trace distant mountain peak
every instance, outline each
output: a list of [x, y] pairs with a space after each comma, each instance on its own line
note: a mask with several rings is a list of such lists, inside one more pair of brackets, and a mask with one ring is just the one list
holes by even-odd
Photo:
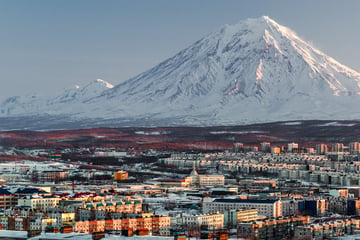
[[84, 87], [75, 90], [67, 91], [51, 99], [11, 98], [0, 105], [0, 116], [36, 116], [40, 114], [64, 115], [70, 118], [83, 119], [90, 122], [94, 120], [98, 124], [113, 122], [135, 125], [210, 125], [243, 124], [272, 121], [323, 119], [360, 119], [360, 114], [356, 104], [360, 99], [360, 74], [353, 70], [339, 63], [299, 37], [293, 30], [279, 24], [268, 16], [257, 18], [250, 18], [233, 25], [227, 25], [208, 35], [152, 68], [124, 82], [115, 86], [101, 79], [97, 79]]

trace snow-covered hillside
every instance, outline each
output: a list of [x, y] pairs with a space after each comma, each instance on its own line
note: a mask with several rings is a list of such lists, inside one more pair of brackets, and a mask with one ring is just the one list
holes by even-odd
[[248, 19], [233, 25], [226, 26], [201, 39], [179, 53], [147, 71], [114, 87], [101, 81], [97, 81], [82, 89], [74, 89], [66, 91], [55, 97], [47, 98], [35, 96], [10, 98], [0, 105], [0, 117], [52, 115], [51, 116], [61, 115], [71, 119], [87, 120], [89, 124], [96, 118], [97, 126], [101, 125], [101, 118], [108, 125], [114, 122], [129, 125], [212, 125], [244, 124], [273, 121], [315, 119], [360, 119], [360, 113], [357, 109], [357, 103], [360, 99], [360, 74], [336, 61], [315, 48], [297, 36], [292, 30], [280, 25], [267, 16], [255, 19]]
[[[54, 96], [44, 96], [36, 94], [21, 97], [17, 96], [6, 99], [0, 106], [0, 117], [15, 116], [40, 115], [44, 114], [54, 114], [56, 115], [60, 113], [77, 113], [81, 111], [82, 105], [91, 99], [99, 95], [105, 90], [113, 88], [113, 85], [101, 79], [95, 80], [83, 87], [78, 86], [78, 85], [68, 89], [64, 89], [58, 94]], [[86, 109], [82, 110], [86, 112]]]

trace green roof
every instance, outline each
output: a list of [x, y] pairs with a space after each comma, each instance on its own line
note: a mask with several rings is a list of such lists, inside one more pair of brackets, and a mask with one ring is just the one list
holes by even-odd
[[127, 204], [132, 204], [132, 202], [130, 201], [128, 201], [124, 204], [129, 205]]
[[97, 206], [98, 207], [102, 207], [105, 206], [101, 203], [98, 203]]
[[121, 202], [117, 202], [116, 205], [123, 205], [123, 203]]
[[109, 202], [111, 203], [106, 203], [106, 206], [113, 206], [113, 203]]
[[134, 203], [137, 204], [141, 204], [141, 201], [139, 200], [135, 200]]
[[86, 208], [93, 208], [95, 207], [91, 204], [87, 204]]

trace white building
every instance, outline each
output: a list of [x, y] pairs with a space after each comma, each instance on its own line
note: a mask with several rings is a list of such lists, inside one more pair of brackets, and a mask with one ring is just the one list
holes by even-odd
[[183, 216], [178, 219], [178, 224], [179, 224], [191, 227], [198, 227], [205, 226], [209, 229], [219, 229], [224, 227], [224, 214], [220, 213], [215, 213], [213, 214], [196, 215], [190, 216]]
[[58, 223], [56, 218], [34, 218], [30, 220], [30, 230], [38, 230], [45, 231], [46, 227], [51, 226], [55, 226], [59, 227], [59, 223]]
[[205, 174], [207, 175], [202, 175], [198, 174], [195, 168], [194, 168], [189, 177], [186, 178], [185, 181], [186, 182], [191, 186], [223, 186], [225, 182], [225, 178], [224, 175], [211, 175]]
[[46, 211], [50, 208], [56, 207], [60, 200], [60, 198], [52, 197], [41, 197], [25, 196], [27, 197], [19, 198], [18, 201], [18, 206], [27, 206], [32, 208], [30, 209], [35, 209], [39, 210]]
[[204, 199], [203, 206], [203, 212], [206, 213], [223, 212], [227, 210], [248, 209], [254, 208], [258, 209], [258, 214], [273, 218], [282, 217], [282, 204], [280, 200], [272, 200], [250, 199], [215, 199], [213, 200], [208, 198]]
[[293, 142], [294, 143], [289, 143], [287, 149], [288, 153], [289, 152], [297, 151], [299, 147], [298, 148], [298, 144]]
[[238, 226], [236, 225], [240, 222], [248, 222], [257, 220], [258, 216], [258, 211], [255, 207], [254, 209], [248, 209], [230, 210], [224, 211], [224, 222], [225, 226], [230, 227]]

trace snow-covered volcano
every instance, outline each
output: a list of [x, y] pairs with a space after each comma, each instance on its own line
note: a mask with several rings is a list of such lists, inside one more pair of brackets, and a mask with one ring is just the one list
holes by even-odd
[[98, 125], [102, 118], [108, 126], [113, 122], [121, 123], [126, 122], [127, 125], [214, 125], [243, 124], [259, 122], [312, 119], [360, 119], [360, 112], [357, 107], [360, 96], [360, 74], [331, 58], [300, 38], [295, 32], [277, 23], [268, 17], [248, 19], [233, 25], [225, 26], [201, 39], [172, 57], [143, 73], [111, 88], [107, 84], [94, 91], [78, 92], [46, 99], [40, 98], [33, 99], [21, 97], [8, 99], [0, 105], [0, 117], [52, 115], [61, 115], [73, 119], [87, 120], [90, 125], [95, 118]]

